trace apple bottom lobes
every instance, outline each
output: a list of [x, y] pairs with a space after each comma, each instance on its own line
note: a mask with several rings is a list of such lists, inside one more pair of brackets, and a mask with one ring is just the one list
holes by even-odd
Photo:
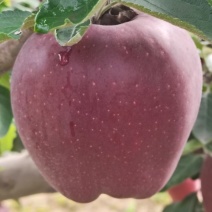
[[202, 190], [203, 202], [205, 210], [205, 212], [211, 212], [212, 210], [212, 176], [212, 157], [208, 156], [207, 156], [203, 164], [203, 166], [201, 172], [201, 182]]
[[92, 25], [79, 43], [71, 47], [62, 47], [58, 45], [52, 35], [39, 35], [35, 34], [30, 37], [19, 54], [13, 70], [12, 81], [12, 106], [17, 127], [24, 144], [44, 177], [53, 187], [69, 198], [78, 202], [90, 202], [103, 193], [119, 198], [147, 198], [160, 190], [169, 179], [175, 168], [183, 148], [196, 118], [200, 102], [202, 81], [200, 60], [192, 40], [185, 31], [148, 15], [140, 14], [132, 21], [113, 26]]

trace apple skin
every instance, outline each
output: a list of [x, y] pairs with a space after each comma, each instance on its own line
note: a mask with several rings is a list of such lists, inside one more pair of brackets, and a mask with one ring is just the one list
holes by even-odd
[[195, 180], [188, 178], [181, 183], [175, 186], [174, 186], [168, 190], [168, 192], [172, 198], [174, 202], [178, 202], [181, 201], [186, 197], [192, 193], [195, 192], [199, 191], [201, 187], [201, 183], [199, 179]]
[[207, 156], [203, 164], [203, 166], [201, 172], [201, 185], [202, 189], [203, 203], [205, 210], [205, 212], [211, 212], [212, 210], [212, 157], [208, 156]]
[[[13, 69], [11, 91], [12, 105], [16, 124], [22, 140], [45, 179], [57, 190], [67, 197], [78, 202], [89, 202], [94, 200], [102, 193], [119, 198], [147, 198], [159, 191], [169, 179], [175, 169], [185, 143], [196, 119], [200, 103], [202, 83], [201, 68], [200, 60], [195, 45], [186, 31], [163, 21], [145, 14], [140, 14], [131, 21], [115, 26], [92, 25], [79, 43], [71, 47], [62, 47], [58, 45], [52, 35], [32, 35], [22, 49], [19, 54]], [[70, 56], [63, 60], [59, 59], [65, 52]], [[65, 66], [64, 61], [68, 62]]]

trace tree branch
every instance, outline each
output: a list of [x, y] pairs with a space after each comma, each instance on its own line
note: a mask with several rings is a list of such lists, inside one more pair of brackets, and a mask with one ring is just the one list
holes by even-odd
[[4, 42], [0, 44], [0, 75], [5, 72], [10, 70], [11, 69], [20, 50], [24, 43], [27, 39], [32, 33], [30, 30], [25, 30], [22, 35], [20, 39], [18, 40], [11, 40]]
[[54, 189], [50, 187], [40, 174], [37, 168], [27, 152], [25, 151], [21, 153], [12, 153], [6, 156], [0, 158], [0, 201], [2, 201], [8, 199], [17, 199], [23, 196], [32, 195], [32, 194], [41, 193], [54, 192]]

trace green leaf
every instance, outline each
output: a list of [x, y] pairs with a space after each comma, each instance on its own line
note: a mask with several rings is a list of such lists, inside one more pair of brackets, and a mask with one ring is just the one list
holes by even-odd
[[173, 203], [173, 204], [167, 206], [163, 211], [164, 212], [204, 212], [203, 205], [199, 202], [196, 194], [192, 194], [187, 197], [181, 202], [177, 203]]
[[5, 152], [8, 151], [10, 151], [13, 147], [13, 142], [17, 135], [16, 132], [16, 128], [14, 124], [12, 123], [9, 128], [8, 132], [7, 133], [4, 137], [0, 138], [0, 155]]
[[197, 36], [192, 35], [192, 38], [196, 46], [196, 48], [199, 48], [197, 49], [202, 50], [203, 46], [202, 42], [201, 44], [199, 37], [198, 39]]
[[9, 40], [13, 38], [7, 35], [8, 34], [2, 33], [0, 31], [0, 43], [1, 43], [8, 40]]
[[202, 155], [201, 157], [200, 155], [188, 154], [190, 155], [182, 156], [174, 173], [171, 178], [165, 186], [161, 191], [165, 191], [174, 186], [184, 181], [185, 179], [194, 177], [195, 176], [198, 174], [201, 168], [203, 161]]
[[205, 147], [208, 154], [212, 155], [212, 142], [211, 142], [207, 144], [206, 143]]
[[205, 93], [204, 93], [202, 97], [201, 104], [197, 119], [194, 126], [192, 131], [194, 135], [198, 140], [204, 144], [208, 143], [208, 142], [212, 141], [212, 93], [207, 93], [209, 92]]
[[12, 39], [18, 39], [20, 36], [20, 29], [24, 21], [31, 13], [26, 11], [15, 10], [13, 11], [5, 11], [1, 13], [0, 14], [0, 42], [7, 41], [5, 40]]
[[212, 7], [212, 0], [208, 0], [208, 2]]
[[7, 8], [6, 4], [2, 1], [0, 1], [0, 12], [4, 10], [6, 8]]
[[183, 151], [183, 155], [186, 155], [191, 153], [203, 147], [203, 145], [198, 141], [194, 139], [193, 140], [189, 140], [186, 144], [186, 146], [185, 146]]
[[3, 0], [3, 1], [8, 8], [12, 6], [12, 1], [10, 0]]
[[56, 38], [59, 44], [63, 46], [69, 46], [75, 44], [81, 40], [81, 39], [86, 32], [88, 28], [90, 25], [90, 20], [89, 20], [84, 23], [80, 24], [70, 27], [56, 30], [55, 34], [56, 36]]
[[165, 20], [186, 29], [204, 38], [209, 38], [207, 39], [212, 40], [212, 8], [210, 3], [206, 0], [149, 0], [120, 0], [119, 2], [125, 5], [133, 7], [141, 11], [148, 13]]
[[0, 85], [1, 85], [6, 88], [10, 90], [10, 74], [7, 72], [2, 75], [0, 75]]
[[10, 94], [9, 90], [2, 86], [0, 86], [0, 138], [4, 137], [6, 134], [8, 130], [12, 120], [13, 115], [12, 114], [10, 99]]
[[22, 25], [21, 29], [24, 30], [22, 29], [26, 29], [33, 28], [35, 24], [35, 14], [32, 13], [32, 14], [25, 19], [23, 24]]
[[12, 5], [9, 7], [13, 6], [11, 7], [24, 11], [31, 11], [29, 12], [36, 10], [37, 8], [40, 4], [40, 0], [14, 0], [16, 1], [8, 0], [10, 1]]
[[64, 25], [67, 26], [72, 26], [75, 24], [77, 24], [85, 22], [93, 16], [106, 2], [106, 0], [73, 0], [69, 1], [65, 0], [48, 0], [42, 4], [39, 11], [36, 16], [35, 31], [41, 33], [46, 33], [51, 30], [57, 28], [58, 28]]
[[11, 151], [20, 152], [24, 149], [25, 149], [23, 144], [17, 131], [17, 135], [13, 142], [13, 149], [12, 147]]

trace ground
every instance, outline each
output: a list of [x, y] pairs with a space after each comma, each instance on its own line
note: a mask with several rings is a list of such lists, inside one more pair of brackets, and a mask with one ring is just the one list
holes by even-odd
[[22, 198], [19, 200], [19, 204], [17, 201], [11, 200], [4, 201], [2, 204], [10, 210], [7, 212], [162, 212], [164, 205], [168, 204], [171, 201], [169, 196], [166, 193], [157, 195], [151, 198], [146, 200], [125, 199], [121, 199], [123, 200], [112, 198], [106, 195], [102, 195], [95, 201], [91, 203], [87, 204], [79, 204], [69, 200], [57, 193], [53, 194], [42, 194], [34, 195]]

